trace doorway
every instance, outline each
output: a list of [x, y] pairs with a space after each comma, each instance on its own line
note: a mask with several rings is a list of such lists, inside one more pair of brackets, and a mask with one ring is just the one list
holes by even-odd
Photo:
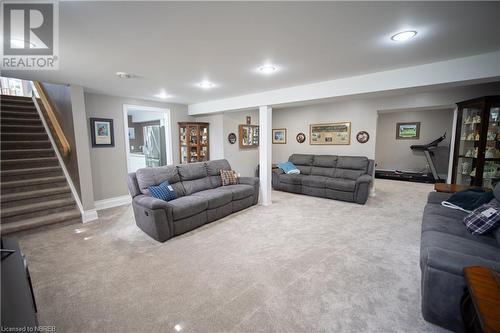
[[170, 110], [161, 108], [141, 106], [137, 105], [124, 105], [123, 110], [125, 134], [127, 165], [128, 172], [134, 172], [141, 168], [154, 167], [159, 167], [173, 163], [171, 126], [170, 117]]

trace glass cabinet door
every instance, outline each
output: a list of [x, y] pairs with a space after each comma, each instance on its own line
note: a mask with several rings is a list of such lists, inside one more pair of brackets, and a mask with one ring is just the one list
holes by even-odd
[[480, 147], [482, 116], [482, 109], [478, 108], [464, 108], [462, 111], [462, 117], [460, 127], [460, 136], [458, 152], [458, 164], [456, 170], [456, 175], [455, 179], [457, 184], [472, 185], [477, 185], [476, 175], [478, 164], [478, 152]]
[[483, 180], [482, 185], [483, 187], [492, 188], [493, 184], [500, 180], [500, 107], [491, 107], [489, 110], [488, 128], [487, 132], [486, 145], [484, 152], [484, 157]]

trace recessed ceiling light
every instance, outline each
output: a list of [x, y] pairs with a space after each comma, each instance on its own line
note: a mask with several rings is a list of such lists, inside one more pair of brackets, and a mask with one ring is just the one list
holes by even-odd
[[417, 35], [417, 31], [411, 30], [409, 31], [403, 31], [396, 34], [391, 37], [391, 40], [399, 42], [404, 41], [406, 41], [416, 36]]
[[259, 66], [258, 70], [260, 73], [267, 74], [271, 74], [277, 71], [278, 68], [276, 66], [272, 65], [264, 65], [260, 67]]
[[178, 332], [180, 332], [182, 330], [182, 326], [178, 324], [177, 323], [174, 327], [174, 329]]
[[124, 72], [116, 72], [115, 75], [120, 78], [125, 79], [129, 79], [134, 77], [134, 75], [130, 73]]
[[166, 92], [162, 90], [159, 94], [154, 95], [154, 97], [160, 98], [162, 99], [166, 99], [172, 97], [172, 96], [166, 93]]
[[209, 89], [214, 87], [215, 85], [214, 83], [207, 81], [203, 81], [199, 83], [198, 82], [198, 86], [204, 89]]

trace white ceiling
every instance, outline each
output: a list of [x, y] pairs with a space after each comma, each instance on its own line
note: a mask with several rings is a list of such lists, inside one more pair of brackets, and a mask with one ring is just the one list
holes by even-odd
[[[86, 91], [138, 98], [161, 100], [153, 96], [163, 90], [174, 96], [166, 101], [189, 104], [350, 76], [404, 67], [488, 52], [500, 49], [500, 26], [498, 22], [500, 2], [341, 2], [158, 2], [60, 2], [60, 71], [4, 71], [2, 75], [60, 83], [83, 85]], [[416, 38], [402, 45], [388, 39], [392, 34], [405, 29], [414, 29], [419, 32]], [[280, 66], [281, 70], [273, 76], [262, 76], [254, 71], [258, 66], [269, 61]], [[218, 85], [214, 89], [204, 90], [195, 85], [203, 79], [209, 79]], [[129, 80], [119, 79], [113, 74], [118, 71], [132, 72], [140, 77]]]

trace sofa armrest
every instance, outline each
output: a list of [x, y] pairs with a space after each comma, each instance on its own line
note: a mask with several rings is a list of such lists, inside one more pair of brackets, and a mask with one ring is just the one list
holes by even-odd
[[241, 184], [245, 184], [254, 186], [258, 184], [259, 182], [259, 178], [255, 177], [239, 177], [238, 179], [238, 183]]
[[356, 179], [356, 185], [360, 184], [361, 183], [371, 183], [373, 179], [373, 177], [367, 174], [364, 174], [362, 175]]
[[238, 179], [238, 183], [241, 184], [245, 184], [250, 185], [254, 187], [253, 203], [255, 206], [258, 202], [259, 194], [260, 182], [258, 177], [239, 177]]
[[284, 171], [282, 169], [278, 168], [274, 168], [273, 170], [272, 168], [272, 172], [278, 175], [280, 174], [284, 174]]
[[133, 200], [139, 205], [149, 209], [160, 209], [171, 210], [172, 206], [167, 203], [166, 201], [155, 198], [151, 196], [143, 195], [139, 195], [133, 198]]
[[142, 194], [133, 198], [132, 206], [134, 211], [135, 221], [138, 227], [154, 239], [158, 241], [163, 242], [174, 236], [173, 216], [172, 207], [168, 202], [150, 196], [142, 195]]
[[500, 269], [500, 262], [493, 260], [485, 259], [480, 257], [464, 254], [435, 247], [427, 248], [427, 253], [425, 259], [425, 265], [441, 271], [447, 272], [448, 273], [463, 276], [463, 267], [474, 266], [482, 266], [498, 270]]
[[430, 192], [428, 195], [427, 203], [441, 204], [442, 201], [446, 201], [452, 194], [453, 193], [435, 192]]

